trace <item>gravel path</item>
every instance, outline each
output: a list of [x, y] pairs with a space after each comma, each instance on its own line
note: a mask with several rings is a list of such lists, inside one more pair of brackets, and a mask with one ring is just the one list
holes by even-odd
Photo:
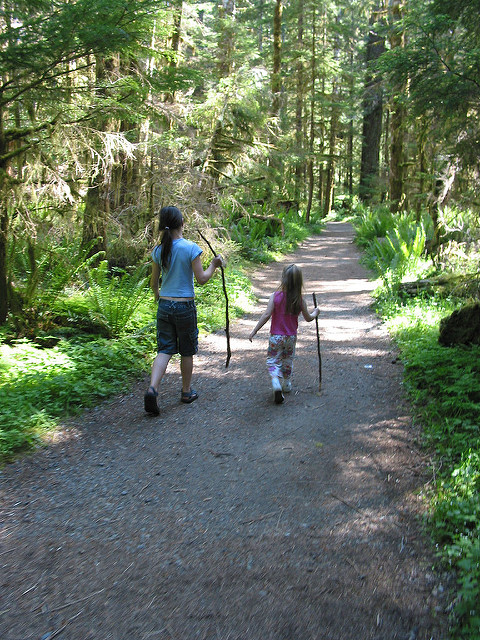
[[[323, 234], [306, 241], [295, 254], [254, 274], [254, 285], [260, 301], [257, 309], [232, 326], [232, 360], [225, 370], [225, 339], [222, 333], [203, 339], [193, 375], [200, 399], [191, 405], [181, 405], [178, 364], [170, 368], [159, 395], [161, 417], [146, 417], [142, 409], [145, 380], [65, 425], [49, 447], [2, 469], [0, 638], [7, 640], [149, 640], [331, 640], [445, 639], [445, 587], [432, 569], [432, 558], [417, 519], [425, 507], [418, 492], [427, 480], [425, 455], [416, 446], [416, 434], [401, 387], [402, 370], [383, 326], [371, 309], [371, 283], [360, 264], [350, 225], [330, 222]], [[268, 324], [250, 344], [248, 335], [278, 284], [283, 264], [294, 261], [303, 268], [309, 305], [314, 290], [322, 310], [320, 318], [323, 370], [322, 392], [318, 394], [318, 366], [315, 324], [300, 321], [293, 389], [283, 405], [273, 405], [265, 364]]]

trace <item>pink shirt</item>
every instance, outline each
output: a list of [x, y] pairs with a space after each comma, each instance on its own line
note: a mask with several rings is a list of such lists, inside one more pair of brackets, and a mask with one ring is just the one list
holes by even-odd
[[281, 291], [274, 294], [274, 309], [271, 320], [270, 335], [281, 335], [296, 336], [298, 327], [298, 314], [294, 314], [286, 313], [285, 307], [286, 305], [286, 295]]

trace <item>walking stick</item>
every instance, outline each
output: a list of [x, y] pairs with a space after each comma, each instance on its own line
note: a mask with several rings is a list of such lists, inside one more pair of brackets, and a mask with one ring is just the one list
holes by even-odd
[[[315, 319], [316, 324], [317, 346], [318, 357], [319, 365], [319, 392], [321, 391], [322, 381], [322, 365], [321, 361], [320, 340], [318, 320], [318, 315]], [[312, 294], [314, 306], [317, 307], [316, 293]]]
[[[226, 304], [225, 312], [226, 314], [226, 325], [225, 329], [227, 342], [227, 357], [225, 367], [228, 368], [231, 355], [230, 341], [229, 320], [229, 303], [226, 286], [225, 276], [224, 269], [223, 265], [220, 265], [222, 280], [223, 290], [225, 298]], [[208, 240], [204, 236], [199, 230], [198, 232], [200, 236], [208, 246], [215, 257], [218, 255], [214, 250], [212, 246]]]

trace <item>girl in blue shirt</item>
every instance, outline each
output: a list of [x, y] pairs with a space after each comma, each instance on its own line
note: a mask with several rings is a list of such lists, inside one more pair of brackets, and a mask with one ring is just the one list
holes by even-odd
[[[201, 258], [202, 249], [193, 242], [183, 238], [184, 221], [181, 212], [177, 207], [170, 206], [160, 209], [160, 229], [163, 233], [160, 245], [156, 246], [152, 253], [153, 264], [150, 284], [158, 305], [157, 314], [157, 355], [153, 364], [150, 385], [144, 396], [144, 406], [147, 413], [156, 415], [160, 413], [157, 401], [158, 389], [172, 354], [180, 353], [181, 359], [180, 365], [182, 380], [181, 402], [190, 403], [198, 398], [198, 394], [191, 386], [193, 367], [193, 356], [198, 350], [198, 333], [196, 309], [194, 299], [194, 277], [199, 285], [205, 284], [213, 275], [217, 267], [223, 264], [221, 256], [215, 256], [207, 269], [203, 269]], [[158, 287], [161, 275], [161, 288]]]

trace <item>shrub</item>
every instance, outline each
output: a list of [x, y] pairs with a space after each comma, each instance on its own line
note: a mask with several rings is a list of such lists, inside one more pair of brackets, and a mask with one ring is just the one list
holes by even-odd
[[137, 308], [148, 294], [147, 285], [148, 279], [145, 275], [146, 265], [139, 265], [131, 275], [123, 270], [115, 269], [113, 273], [109, 272], [107, 261], [102, 261], [98, 267], [88, 270], [89, 289], [87, 295], [90, 306], [89, 312], [92, 319], [104, 326], [109, 337], [120, 336], [126, 329]]

